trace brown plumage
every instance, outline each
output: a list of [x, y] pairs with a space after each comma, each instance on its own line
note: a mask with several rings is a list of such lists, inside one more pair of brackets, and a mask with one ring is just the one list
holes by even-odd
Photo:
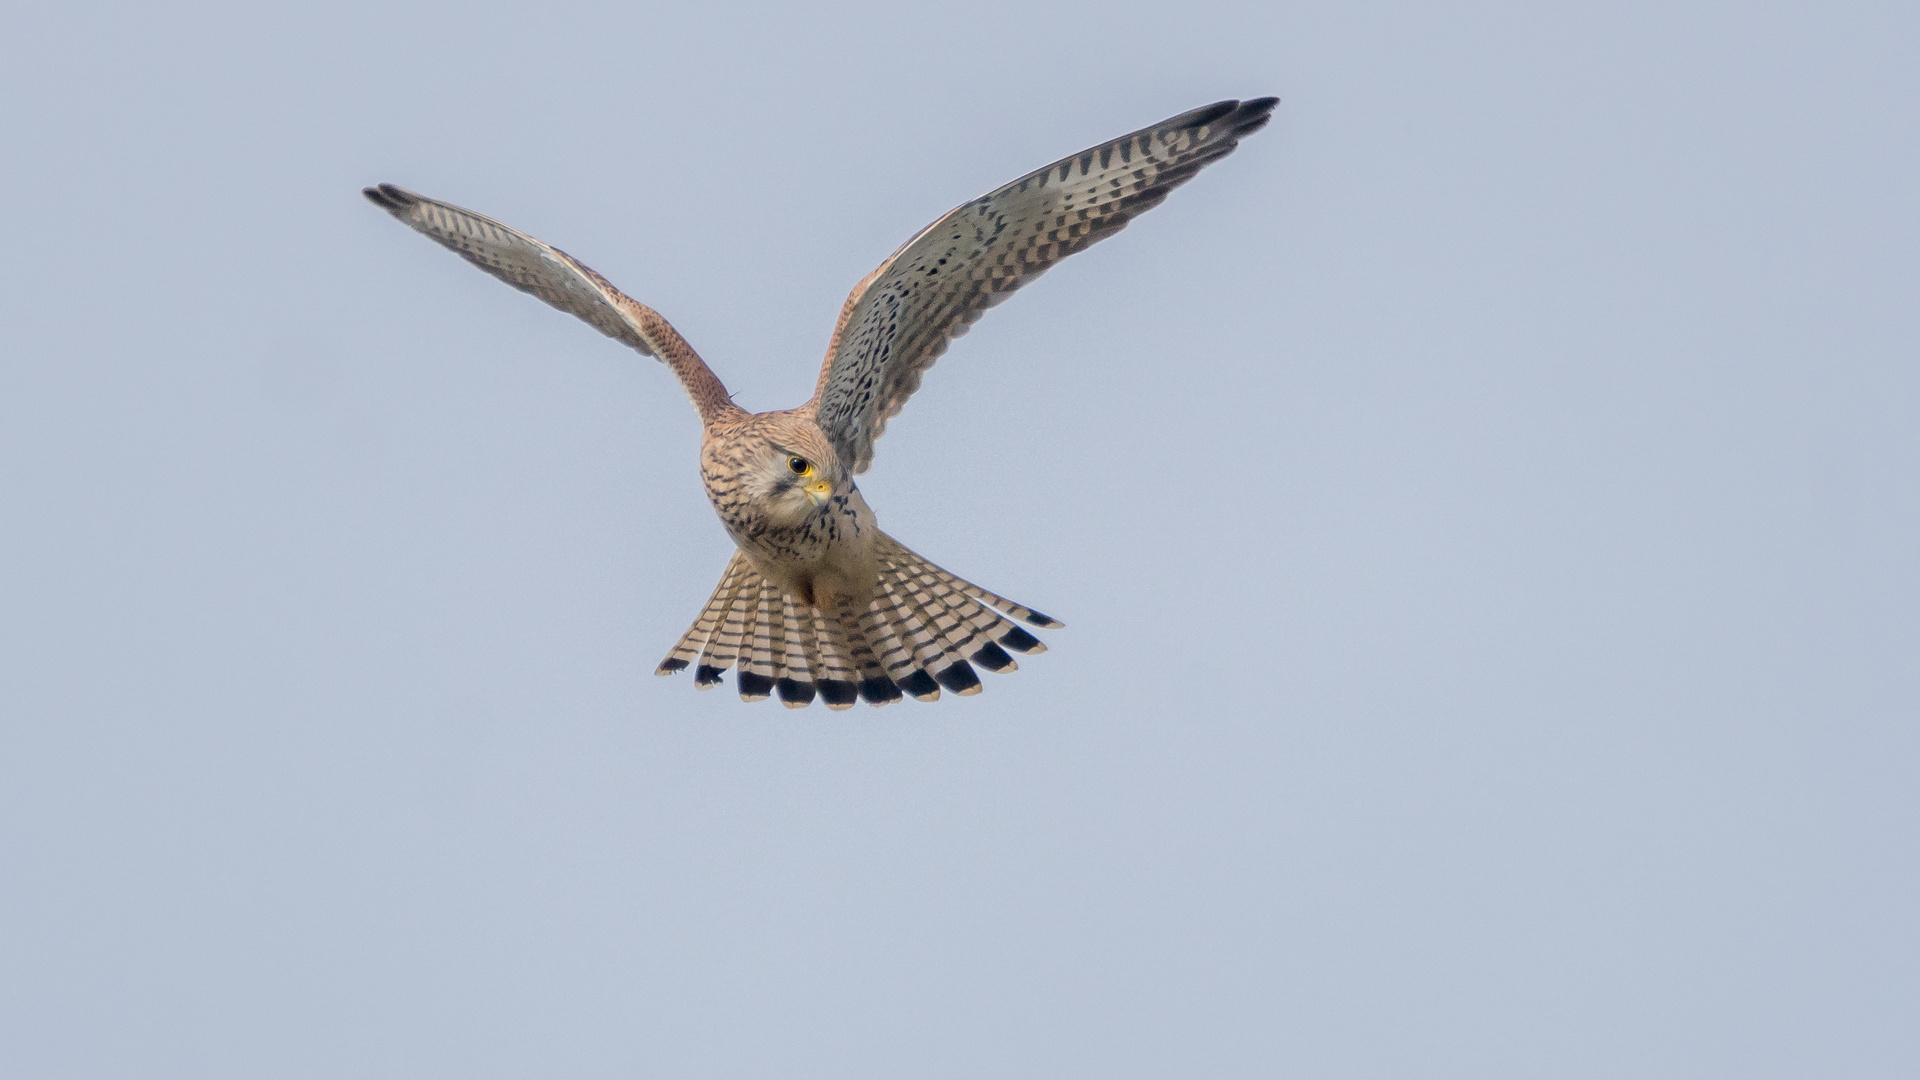
[[695, 686], [709, 688], [734, 667], [741, 697], [802, 707], [817, 697], [836, 710], [862, 698], [872, 704], [980, 692], [974, 664], [1000, 673], [1017, 669], [1011, 653], [1039, 653], [1045, 646], [1017, 622], [1052, 629], [1063, 624], [949, 574], [882, 533], [853, 479], [871, 463], [872, 444], [918, 385], [922, 374], [981, 313], [1064, 258], [1113, 233], [1269, 120], [1276, 98], [1209, 105], [1064, 159], [955, 209], [923, 230], [856, 286], [843, 307], [812, 399], [796, 409], [751, 415], [733, 404], [720, 380], [667, 321], [561, 251], [487, 217], [386, 184], [364, 190], [370, 201], [502, 280], [671, 366], [704, 422], [700, 470], [712, 504], [737, 548], [708, 604], [656, 672], [664, 675], [693, 666]]

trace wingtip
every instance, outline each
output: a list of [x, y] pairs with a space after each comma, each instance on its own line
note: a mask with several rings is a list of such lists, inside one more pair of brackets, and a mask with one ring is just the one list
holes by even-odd
[[1264, 117], [1277, 105], [1280, 99], [1276, 95], [1244, 100], [1228, 99], [1200, 107], [1173, 119], [1172, 124], [1184, 128], [1200, 127], [1226, 120], [1236, 129], [1245, 124], [1263, 122]]
[[1241, 102], [1234, 115], [1233, 124], [1236, 138], [1243, 137], [1257, 131], [1270, 121], [1272, 112], [1281, 99], [1275, 96], [1268, 96]]
[[1176, 118], [1177, 127], [1192, 128], [1204, 126], [1232, 113], [1239, 107], [1240, 101], [1230, 99], [1216, 102], [1190, 111]]
[[371, 202], [390, 212], [397, 212], [405, 209], [419, 200], [411, 192], [390, 183], [382, 183], [362, 189], [362, 194]]

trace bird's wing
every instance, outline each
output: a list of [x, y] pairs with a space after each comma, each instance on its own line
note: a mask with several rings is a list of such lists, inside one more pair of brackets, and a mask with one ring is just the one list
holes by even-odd
[[1236, 147], [1239, 139], [1266, 125], [1277, 98], [1225, 101], [1188, 112], [1064, 159], [958, 207], [915, 236], [854, 288], [844, 305], [811, 402], [817, 421], [854, 473], [866, 471], [874, 442], [920, 383], [921, 375], [980, 314], [1066, 257], [1120, 230], [1131, 218], [1159, 204], [1173, 188]]
[[386, 183], [362, 190], [366, 197], [404, 223], [456, 253], [493, 276], [589, 323], [601, 332], [672, 366], [705, 421], [735, 409], [721, 383], [682, 336], [657, 312], [623, 294], [598, 273], [555, 247], [485, 216]]

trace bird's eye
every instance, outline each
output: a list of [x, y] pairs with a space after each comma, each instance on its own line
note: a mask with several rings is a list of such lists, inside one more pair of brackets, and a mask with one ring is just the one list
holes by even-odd
[[805, 459], [797, 456], [793, 456], [788, 458], [788, 465], [791, 471], [797, 475], [808, 476], [814, 471], [813, 466]]

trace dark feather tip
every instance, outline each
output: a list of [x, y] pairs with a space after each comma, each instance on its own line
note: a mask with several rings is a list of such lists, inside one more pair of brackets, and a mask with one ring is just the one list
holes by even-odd
[[888, 678], [876, 676], [862, 680], [859, 686], [860, 697], [872, 705], [884, 705], [901, 700], [902, 693]]
[[1279, 98], [1269, 97], [1255, 100], [1243, 104], [1233, 120], [1236, 138], [1250, 135], [1266, 125], [1270, 121], [1273, 108], [1277, 105]]
[[1235, 111], [1240, 103], [1233, 100], [1226, 100], [1196, 109], [1178, 118], [1178, 126], [1185, 128], [1202, 126], [1213, 122]]
[[695, 676], [695, 685], [703, 688], [717, 684], [722, 680], [725, 668], [715, 667], [710, 665], [702, 664], [697, 668]]
[[977, 675], [965, 660], [960, 660], [935, 675], [940, 685], [955, 693], [964, 695], [976, 691], [980, 688], [980, 682]]
[[971, 656], [972, 661], [994, 672], [1002, 671], [1013, 663], [1012, 659], [1004, 649], [992, 642], [987, 642]]
[[844, 706], [853, 704], [857, 699], [857, 688], [853, 682], [844, 680], [823, 679], [816, 684], [821, 699], [830, 706]]
[[740, 669], [737, 676], [738, 691], [743, 699], [759, 700], [768, 696], [773, 688], [773, 681], [770, 677]]
[[896, 681], [899, 688], [917, 699], [923, 699], [938, 695], [939, 687], [925, 670], [916, 669]]
[[685, 669], [690, 664], [687, 660], [676, 658], [669, 658], [661, 663], [656, 670], [656, 675], [665, 675], [675, 673]]
[[1036, 611], [1031, 611], [1024, 620], [1031, 624], [1038, 627], [1051, 629], [1062, 628], [1064, 624], [1051, 617]]
[[795, 705], [805, 705], [811, 703], [817, 694], [812, 682], [805, 682], [786, 677], [782, 677], [775, 682], [775, 688], [780, 699], [783, 703]]
[[999, 639], [999, 643], [1018, 652], [1025, 653], [1031, 652], [1040, 647], [1041, 642], [1031, 634], [1023, 629], [1016, 626], [1011, 626]]
[[403, 209], [411, 202], [403, 196], [402, 190], [390, 184], [381, 184], [377, 186], [363, 189], [363, 195], [377, 205], [390, 211]]

